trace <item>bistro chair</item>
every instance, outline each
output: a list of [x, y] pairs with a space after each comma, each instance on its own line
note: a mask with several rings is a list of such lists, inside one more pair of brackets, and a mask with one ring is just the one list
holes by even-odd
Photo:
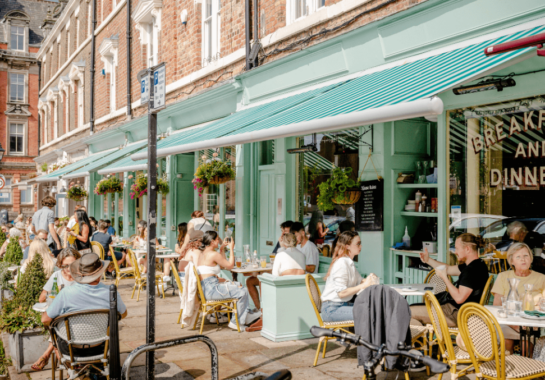
[[[172, 272], [175, 280], [178, 287], [178, 292], [181, 302], [183, 291], [183, 287], [178, 271], [174, 262], [175, 261], [170, 261], [171, 269]], [[182, 315], [183, 310], [181, 307], [179, 314], [177, 322], [177, 324], [180, 323]], [[183, 323], [182, 321], [181, 328], [183, 328]]]
[[[137, 301], [139, 301], [139, 297], [142, 287], [147, 285], [147, 276], [141, 274], [136, 258], [132, 251], [128, 249], [128, 252], [133, 264], [134, 272], [135, 283], [133, 289], [132, 295], [130, 296], [132, 300], [135, 292], [138, 287]], [[156, 284], [157, 290], [159, 295], [163, 294], [163, 299], [165, 298], [164, 289], [164, 285], [163, 281], [162, 274], [156, 274]]]
[[[109, 375], [109, 309], [102, 309], [100, 310], [89, 310], [65, 314], [56, 318], [51, 322], [50, 331], [52, 341], [59, 354], [62, 367], [58, 367], [57, 354], [53, 352], [52, 373], [52, 380], [55, 380], [55, 373], [58, 368], [60, 369], [60, 380], [63, 380], [63, 368], [67, 369], [70, 380], [75, 379], [89, 367], [93, 367], [105, 376]], [[77, 349], [81, 355], [82, 347], [102, 345], [104, 345], [104, 349], [103, 353], [90, 356], [77, 356], [75, 353]], [[59, 349], [60, 338], [64, 342], [63, 347], [68, 347], [68, 352], [64, 352]]]
[[[442, 360], [450, 365], [451, 378], [454, 380], [461, 376], [462, 376], [473, 370], [472, 362], [468, 353], [462, 350], [458, 346], [454, 346], [451, 337], [451, 332], [447, 325], [446, 319], [439, 303], [436, 297], [431, 291], [427, 291], [424, 297], [424, 299], [429, 317], [432, 323], [436, 338], [434, 342], [439, 348], [439, 353]], [[457, 372], [457, 364], [469, 366]], [[439, 373], [438, 380], [442, 380], [442, 374]]]
[[[99, 243], [94, 241], [91, 241], [91, 246], [92, 252], [97, 254], [99, 256], [101, 260], [105, 260], [104, 250], [103, 246]], [[106, 270], [103, 275], [103, 279], [106, 280]]]
[[[319, 326], [323, 328], [334, 330], [339, 330], [349, 334], [352, 333], [346, 329], [354, 326], [354, 321], [350, 320], [337, 322], [324, 322], [321, 317], [321, 309], [322, 305], [321, 298], [321, 292], [314, 277], [310, 274], [307, 274], [305, 279], [307, 291], [317, 317]], [[322, 342], [324, 343], [322, 358], [325, 358], [326, 349], [328, 340], [337, 338], [320, 337], [313, 366], [317, 365], [319, 355]]]
[[[231, 313], [234, 313], [236, 317], [237, 329], [241, 333], [238, 318], [238, 309], [237, 304], [238, 300], [236, 298], [212, 300], [207, 300], [204, 294], [196, 267], [194, 265], [194, 273], [197, 279], [198, 294], [201, 302], [199, 313], [202, 314], [202, 320], [200, 330], [200, 334], [202, 334], [206, 315], [215, 313], [216, 318], [216, 322], [219, 327], [219, 319], [218, 312], [227, 312], [229, 321]], [[196, 329], [199, 318], [198, 315], [192, 330]]]
[[[119, 281], [123, 278], [132, 278], [135, 276], [135, 272], [134, 267], [132, 267], [128, 266], [124, 268], [120, 268], [114, 253], [114, 249], [110, 245], [110, 254], [112, 258], [112, 261], [114, 265], [116, 278], [115, 283], [116, 287], [118, 287], [119, 283]], [[127, 256], [126, 260], [131, 260], [130, 256], [131, 252], [129, 248], [126, 254]]]
[[480, 305], [489, 305], [490, 301], [491, 294], [491, 290], [493, 286], [495, 279], [494, 280], [494, 275], [490, 275], [488, 279], [484, 289], [483, 288], [483, 293], [480, 300]]
[[[432, 269], [428, 274], [424, 280], [424, 284], [429, 284], [435, 286], [434, 290], [432, 294], [436, 295], [440, 293], [448, 290], [446, 283], [438, 276], [435, 269]], [[433, 347], [436, 343], [436, 341], [434, 338], [434, 329], [430, 328], [429, 330], [429, 334], [428, 338], [430, 354], [431, 355]], [[452, 277], [449, 275], [447, 275], [450, 282], [452, 282]], [[457, 328], [453, 328], [457, 331], [454, 332], [455, 336], [458, 333]]]
[[515, 355], [506, 356], [504, 336], [500, 325], [493, 315], [483, 306], [476, 303], [466, 303], [460, 309], [458, 315], [458, 324], [460, 328], [460, 332], [474, 366], [477, 377], [494, 380], [516, 379], [525, 380], [537, 378], [545, 376], [545, 363], [526, 357]]

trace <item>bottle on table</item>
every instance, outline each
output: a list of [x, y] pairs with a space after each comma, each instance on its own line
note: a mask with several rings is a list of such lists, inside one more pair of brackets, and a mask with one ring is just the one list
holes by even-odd
[[57, 277], [55, 277], [54, 280], [53, 284], [52, 289], [48, 296], [47, 301], [48, 304], [51, 304], [59, 292], [59, 290], [57, 282]]

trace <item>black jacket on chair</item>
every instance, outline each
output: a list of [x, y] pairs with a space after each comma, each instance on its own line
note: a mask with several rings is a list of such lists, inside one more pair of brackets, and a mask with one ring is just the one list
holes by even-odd
[[[369, 287], [357, 296], [354, 305], [353, 311], [355, 327], [355, 333], [361, 337], [365, 341], [378, 346], [385, 343], [388, 350], [397, 350], [399, 342], [404, 342], [409, 346], [411, 343], [410, 323], [411, 315], [410, 308], [405, 298], [392, 288], [384, 285], [377, 285]], [[359, 345], [357, 348], [358, 360], [358, 365], [362, 365], [372, 357], [373, 353], [368, 349]], [[386, 359], [386, 368], [393, 369], [398, 359], [399, 358], [387, 356]]]

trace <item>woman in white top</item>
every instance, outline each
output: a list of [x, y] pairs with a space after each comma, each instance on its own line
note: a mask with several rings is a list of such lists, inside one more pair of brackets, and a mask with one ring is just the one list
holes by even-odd
[[[218, 277], [221, 267], [229, 270], [233, 268], [235, 264], [234, 247], [234, 241], [232, 238], [229, 244], [230, 252], [229, 259], [226, 259], [224, 252], [226, 246], [225, 243], [220, 246], [220, 241], [217, 232], [213, 231], [208, 231], [203, 234], [201, 250], [203, 253], [198, 258], [196, 265], [199, 275], [204, 295], [206, 299], [237, 299], [238, 322], [241, 330], [244, 331], [246, 325], [251, 323], [260, 317], [260, 313], [248, 314], [248, 293], [247, 289], [240, 287], [236, 284], [229, 282], [219, 282]], [[228, 325], [231, 329], [237, 329], [236, 319], [237, 315], [233, 313], [231, 320]], [[219, 252], [216, 250], [220, 248]]]
[[[53, 289], [54, 280], [56, 277], [59, 291], [63, 288], [74, 284], [74, 281], [71, 275], [70, 266], [73, 262], [81, 257], [81, 255], [76, 249], [69, 247], [62, 250], [58, 255], [56, 265], [61, 270], [55, 271], [44, 286], [39, 298], [40, 303], [46, 302], [47, 296]], [[42, 371], [44, 367], [48, 364], [50, 356], [53, 351], [53, 344], [50, 342], [48, 347], [44, 353], [31, 367], [34, 371]]]
[[297, 275], [305, 275], [306, 262], [304, 254], [296, 248], [297, 242], [295, 235], [290, 233], [282, 235], [279, 241], [281, 247], [280, 252], [276, 255], [273, 266], [272, 274], [276, 276]]
[[188, 233], [185, 238], [184, 242], [180, 250], [184, 250], [186, 245], [189, 243], [189, 233], [193, 230], [201, 231], [204, 233], [208, 231], [214, 231], [213, 227], [204, 217], [204, 212], [196, 210], [191, 215], [191, 220], [187, 224], [187, 229]]
[[352, 298], [360, 291], [374, 284], [375, 274], [370, 274], [366, 279], [362, 279], [361, 275], [356, 270], [353, 258], [361, 252], [361, 240], [357, 232], [351, 231], [344, 231], [339, 237], [333, 256], [332, 262], [326, 277], [326, 285], [321, 297], [322, 303], [322, 307], [321, 316], [325, 322], [334, 322], [345, 321], [354, 319]]
[[42, 257], [43, 263], [44, 272], [47, 279], [49, 279], [54, 272], [55, 264], [52, 257], [50, 249], [44, 241], [40, 239], [36, 239], [30, 244], [28, 258], [22, 262], [21, 273], [25, 272], [27, 267], [33, 260], [36, 254], [40, 255]]

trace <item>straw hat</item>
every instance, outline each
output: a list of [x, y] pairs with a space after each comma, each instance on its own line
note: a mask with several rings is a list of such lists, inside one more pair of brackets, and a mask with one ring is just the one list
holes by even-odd
[[189, 232], [190, 243], [198, 240], [203, 238], [204, 232], [200, 230], [191, 229]]
[[71, 275], [75, 281], [81, 284], [88, 284], [93, 282], [100, 278], [104, 272], [108, 267], [110, 261], [106, 260], [100, 260], [100, 257], [95, 253], [87, 253], [80, 258], [75, 261], [70, 265], [70, 269]]

